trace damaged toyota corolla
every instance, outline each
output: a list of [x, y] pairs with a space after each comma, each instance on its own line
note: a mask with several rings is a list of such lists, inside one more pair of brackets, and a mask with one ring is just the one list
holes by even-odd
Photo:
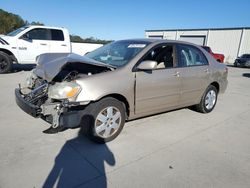
[[207, 113], [212, 111], [216, 104], [218, 93], [222, 93], [226, 90], [227, 84], [227, 77], [228, 71], [226, 66], [217, 62], [204, 50], [200, 47], [196, 45], [184, 42], [153, 39], [137, 39], [133, 40], [125, 40], [113, 42], [83, 56], [79, 56], [75, 54], [43, 54], [37, 57], [37, 67], [33, 69], [25, 84], [21, 85], [15, 90], [16, 102], [22, 110], [34, 117], [39, 117], [52, 125], [45, 133], [55, 133], [69, 128], [82, 127], [83, 132], [92, 140], [100, 143], [110, 141], [117, 137], [123, 128], [125, 121], [188, 106], [195, 106], [197, 110], [203, 113]]

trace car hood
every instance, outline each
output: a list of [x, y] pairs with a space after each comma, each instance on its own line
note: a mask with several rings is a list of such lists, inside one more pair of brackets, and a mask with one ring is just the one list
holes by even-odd
[[3, 35], [0, 35], [0, 44], [5, 45], [9, 45], [9, 40], [10, 42], [11, 37]]
[[102, 63], [98, 61], [82, 56], [72, 53], [45, 53], [47, 54], [42, 54], [37, 57], [37, 66], [33, 71], [33, 73], [40, 77], [49, 82], [52, 81], [55, 76], [61, 71], [63, 67], [70, 63], [78, 63], [89, 64], [94, 66], [109, 67], [110, 69], [114, 69], [116, 67], [106, 64]]

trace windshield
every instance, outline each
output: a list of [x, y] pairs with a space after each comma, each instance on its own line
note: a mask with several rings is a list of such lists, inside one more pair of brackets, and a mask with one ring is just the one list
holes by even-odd
[[24, 30], [28, 28], [28, 26], [23, 26], [25, 27], [22, 27], [7, 34], [7, 36], [15, 36]]
[[87, 57], [106, 64], [109, 64], [116, 67], [120, 67], [125, 65], [149, 44], [149, 42], [141, 41], [135, 41], [128, 40], [126, 41], [119, 41], [111, 43], [108, 44], [96, 50], [85, 55]]

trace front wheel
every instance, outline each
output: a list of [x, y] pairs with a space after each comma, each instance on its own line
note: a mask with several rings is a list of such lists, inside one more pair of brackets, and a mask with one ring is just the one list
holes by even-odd
[[111, 141], [117, 137], [120, 133], [122, 130], [125, 123], [125, 108], [123, 103], [118, 100], [114, 98], [108, 97], [110, 98], [105, 98], [95, 103], [91, 104], [88, 108], [89, 114], [87, 120], [83, 118], [83, 129], [89, 138], [95, 142], [99, 143], [103, 143]]
[[12, 67], [12, 63], [11, 59], [8, 54], [5, 53], [0, 51], [0, 74], [9, 72], [10, 70], [11, 72]]
[[218, 93], [217, 89], [213, 85], [209, 85], [205, 92], [204, 93], [201, 100], [199, 104], [196, 105], [197, 112], [198, 111], [202, 113], [207, 113], [211, 112], [214, 108], [217, 102], [217, 97]]

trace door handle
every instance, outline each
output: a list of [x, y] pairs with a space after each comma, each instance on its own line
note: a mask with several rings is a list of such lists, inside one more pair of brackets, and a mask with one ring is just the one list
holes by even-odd
[[178, 77], [180, 76], [180, 73], [177, 71], [172, 75]]
[[204, 72], [209, 73], [209, 69], [205, 69]]
[[48, 44], [44, 43], [40, 43], [40, 45], [44, 45], [44, 46]]
[[66, 44], [62, 44], [61, 46], [68, 46]]

